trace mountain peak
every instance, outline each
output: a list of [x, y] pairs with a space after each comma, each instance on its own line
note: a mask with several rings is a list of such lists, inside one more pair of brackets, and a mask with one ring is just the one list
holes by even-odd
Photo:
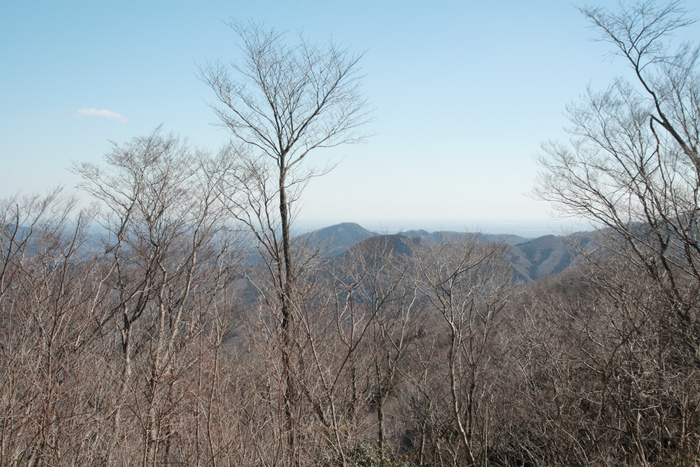
[[368, 238], [378, 235], [365, 229], [357, 223], [345, 222], [320, 229], [300, 236], [299, 238], [309, 241], [316, 244], [323, 244], [328, 245], [330, 249], [329, 253], [335, 255], [343, 252], [352, 246]]

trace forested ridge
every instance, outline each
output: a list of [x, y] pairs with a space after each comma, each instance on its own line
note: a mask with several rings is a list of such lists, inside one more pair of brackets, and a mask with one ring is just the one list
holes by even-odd
[[[700, 154], [700, 49], [694, 44], [669, 45], [673, 32], [694, 22], [681, 3], [638, 2], [611, 10], [593, 7], [581, 9], [598, 35], [629, 68], [629, 80], [621, 78], [602, 91], [591, 90], [567, 109], [571, 141], [544, 143], [536, 194], [565, 213], [593, 221], [600, 229], [568, 237], [567, 248], [548, 259], [552, 238], [520, 243], [501, 237], [415, 231], [397, 235], [336, 236], [335, 243], [313, 235], [292, 236], [296, 207], [307, 182], [323, 173], [309, 162], [316, 150], [364, 140], [362, 128], [371, 117], [361, 86], [360, 54], [302, 39], [290, 45], [287, 35], [255, 24], [232, 23], [245, 58], [237, 63], [211, 62], [200, 67], [200, 77], [216, 96], [215, 113], [233, 141], [215, 153], [196, 148], [161, 129], [113, 146], [101, 164], [75, 163], [82, 193], [96, 204], [81, 210], [77, 200], [57, 189], [42, 195], [17, 195], [0, 203], [0, 465], [414, 466], [696, 466], [700, 461]], [[547, 275], [537, 271], [549, 259]]]

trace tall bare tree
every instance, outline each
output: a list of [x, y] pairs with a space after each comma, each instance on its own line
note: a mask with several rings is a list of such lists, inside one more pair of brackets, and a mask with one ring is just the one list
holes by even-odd
[[[294, 272], [291, 235], [292, 216], [290, 190], [308, 180], [313, 171], [300, 171], [302, 163], [311, 151], [359, 141], [363, 138], [360, 129], [369, 119], [367, 101], [360, 89], [359, 61], [362, 55], [355, 55], [331, 42], [317, 45], [302, 37], [293, 45], [288, 45], [285, 34], [256, 25], [233, 22], [229, 24], [241, 40], [242, 59], [232, 63], [212, 62], [201, 69], [202, 80], [211, 87], [219, 103], [214, 109], [221, 122], [247, 151], [270, 162], [274, 176], [265, 187], [264, 200], [276, 199], [281, 233], [281, 248], [278, 242], [276, 228], [269, 229], [263, 238], [264, 248], [273, 255], [275, 281], [279, 287], [282, 346], [282, 361], [286, 382], [284, 409], [288, 425], [292, 417], [293, 384], [290, 358], [294, 313], [293, 306]], [[288, 426], [290, 448], [294, 451], [293, 432]], [[273, 213], [265, 211], [267, 228], [276, 223], [267, 221]]]
[[[589, 90], [581, 104], [570, 106], [567, 110], [571, 123], [571, 144], [549, 143], [544, 146], [545, 154], [541, 159], [542, 175], [537, 193], [544, 199], [554, 201], [565, 213], [591, 219], [614, 234], [619, 242], [630, 250], [635, 264], [657, 281], [676, 304], [679, 318], [687, 323], [696, 321], [700, 276], [699, 215], [698, 202], [700, 194], [700, 102], [699, 47], [687, 43], [672, 52], [666, 42], [675, 31], [693, 22], [677, 1], [659, 6], [647, 1], [635, 4], [616, 13], [599, 8], [582, 9], [602, 38], [615, 46], [614, 53], [623, 57], [633, 72], [634, 83], [620, 78], [602, 92]], [[683, 282], [691, 277], [696, 286], [687, 287]]]
[[[690, 381], [700, 368], [700, 207], [700, 157], [698, 153], [700, 142], [700, 49], [697, 44], [684, 43], [672, 50], [670, 43], [673, 34], [694, 22], [678, 0], [660, 5], [648, 0], [620, 6], [618, 12], [596, 7], [581, 9], [601, 39], [613, 46], [613, 54], [622, 58], [631, 72], [631, 81], [619, 77], [604, 91], [589, 90], [581, 102], [566, 109], [571, 123], [569, 144], [555, 142], [544, 145], [545, 154], [541, 159], [542, 175], [538, 192], [543, 199], [553, 201], [564, 213], [590, 219], [600, 226], [602, 238], [596, 242], [600, 254], [585, 254], [597, 270], [600, 290], [618, 299], [602, 308], [618, 333], [627, 330], [631, 333], [618, 339], [625, 344], [616, 352], [599, 346], [600, 352], [610, 350], [607, 372], [613, 378], [627, 377], [632, 382], [625, 399], [616, 399], [619, 420], [629, 420], [628, 426], [642, 431], [628, 435], [636, 449], [630, 450], [625, 462], [645, 465], [667, 448], [664, 441], [641, 430], [640, 426], [664, 426], [667, 434], [680, 457], [697, 455], [698, 407], [698, 397], [663, 397], [658, 408], [673, 406], [680, 417], [665, 417], [660, 410], [637, 410], [648, 389], [662, 395], [672, 380]], [[630, 278], [615, 272], [606, 258], [624, 262], [626, 271], [638, 275], [636, 284], [643, 289], [639, 295], [630, 293]], [[656, 384], [646, 381], [644, 371], [653, 371], [657, 374]], [[593, 346], [593, 333], [586, 331]], [[636, 348], [635, 352], [623, 353], [628, 348]], [[674, 356], [662, 358], [668, 351]], [[648, 366], [655, 370], [640, 370]]]

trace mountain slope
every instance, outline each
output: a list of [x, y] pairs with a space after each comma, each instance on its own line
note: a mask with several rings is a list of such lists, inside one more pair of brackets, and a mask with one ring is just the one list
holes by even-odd
[[512, 245], [508, 248], [507, 253], [512, 263], [515, 274], [521, 280], [530, 281], [561, 272], [570, 266], [573, 258], [569, 245], [569, 241], [564, 237], [549, 235], [541, 237], [516, 245]]

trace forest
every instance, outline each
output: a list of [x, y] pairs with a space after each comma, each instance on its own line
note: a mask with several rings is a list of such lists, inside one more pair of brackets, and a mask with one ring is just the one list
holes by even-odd
[[36, 195], [19, 195], [0, 201], [0, 466], [212, 466], [695, 466], [700, 464], [700, 81], [698, 44], [671, 44], [674, 32], [695, 22], [681, 2], [641, 2], [611, 9], [581, 8], [595, 33], [627, 67], [628, 74], [601, 90], [591, 89], [567, 109], [570, 141], [543, 143], [536, 194], [565, 214], [590, 220], [598, 229], [569, 239], [575, 262], [563, 272], [528, 282], [518, 279], [505, 242], [485, 241], [478, 233], [420, 240], [401, 235], [376, 235], [337, 251], [334, 243], [292, 234], [304, 186], [325, 171], [312, 163], [317, 150], [364, 140], [363, 126], [373, 117], [362, 89], [361, 54], [288, 36], [256, 24], [231, 22], [245, 56], [239, 63], [209, 62], [199, 68], [200, 78], [217, 101], [214, 111], [232, 143], [211, 153], [161, 129], [114, 145], [101, 164], [75, 163], [82, 195], [94, 201], [89, 207], [59, 189]]

